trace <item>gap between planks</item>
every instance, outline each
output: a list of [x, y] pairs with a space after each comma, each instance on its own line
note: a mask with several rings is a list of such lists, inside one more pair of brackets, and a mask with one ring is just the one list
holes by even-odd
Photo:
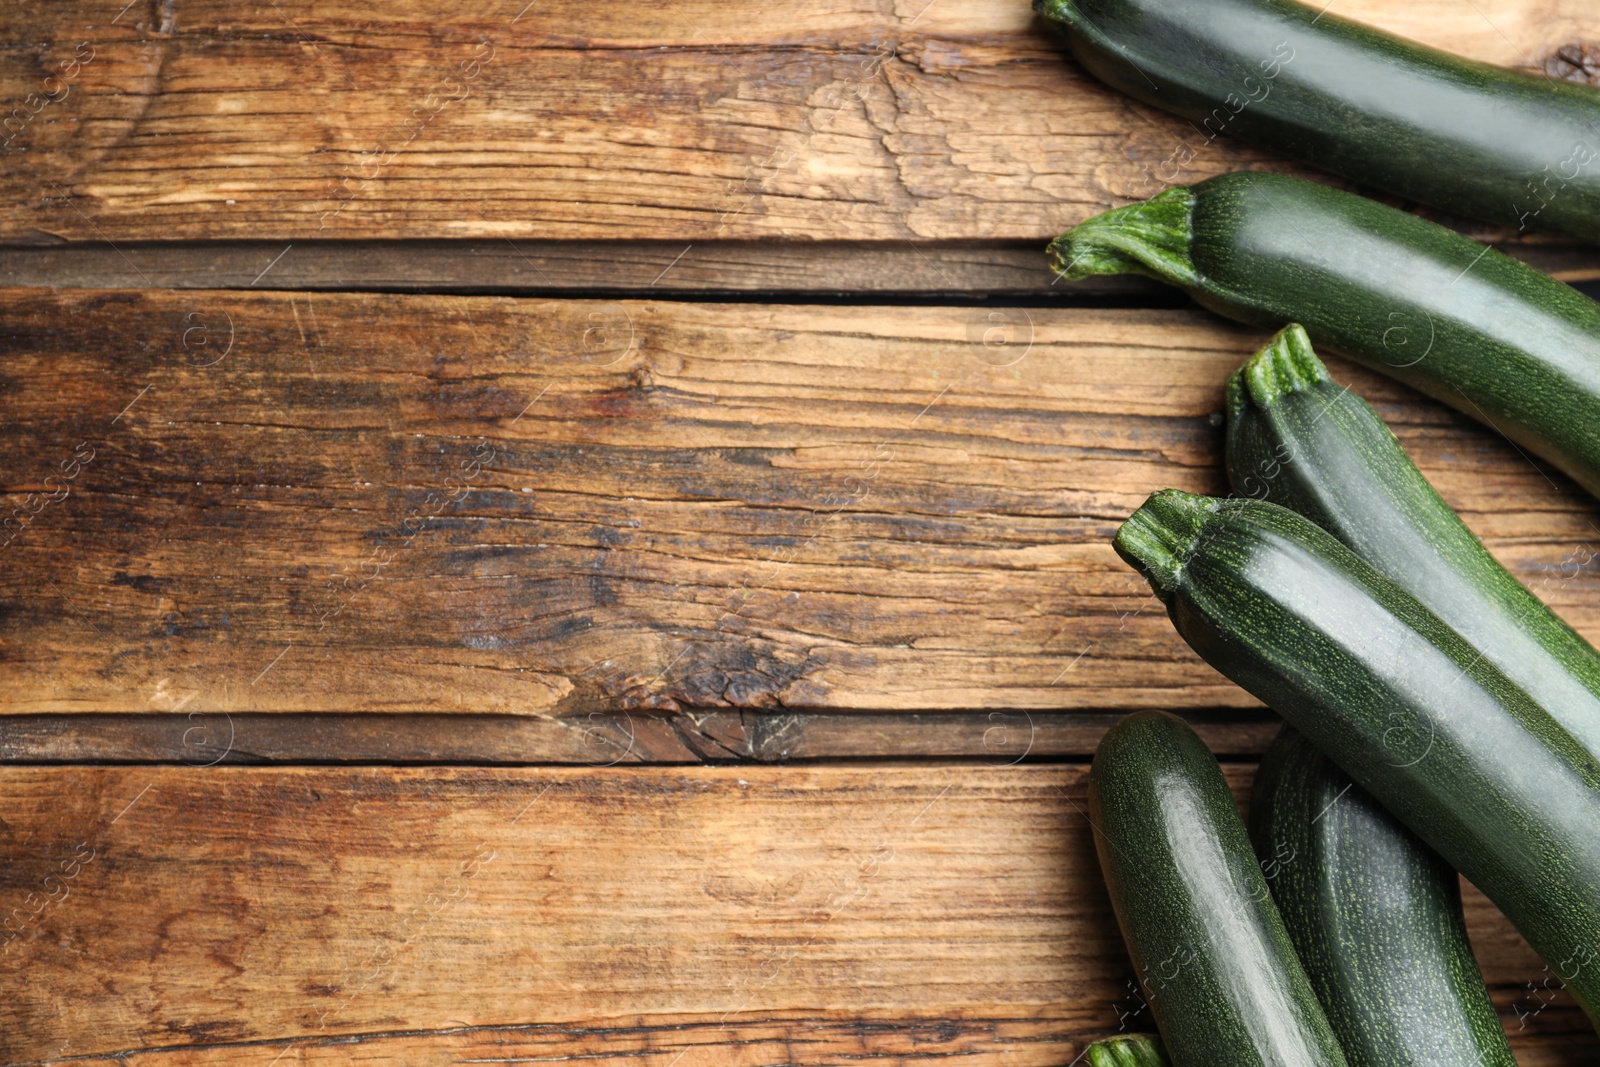
[[[687, 764], [737, 762], [954, 759], [998, 767], [1026, 761], [1085, 761], [1122, 712], [1045, 712], [1020, 709], [945, 713], [713, 710], [667, 714], [622, 712], [561, 717], [461, 714], [328, 714], [195, 712], [0, 716], [0, 763], [134, 763], [182, 765], [436, 763], [615, 765], [649, 763]], [[1218, 756], [1235, 758], [1260, 754], [1277, 731], [1279, 719], [1267, 710], [1216, 709], [1181, 712]]]
[[[722, 294], [760, 299], [801, 296], [863, 302], [910, 296], [992, 299], [1037, 299], [1066, 304], [1172, 307], [1186, 303], [1177, 291], [1142, 278], [1118, 275], [1057, 284], [1047, 266], [1042, 242], [884, 241], [871, 242], [463, 240], [374, 240], [67, 243], [43, 247], [0, 244], [0, 283], [16, 286], [145, 289], [220, 289], [542, 295], [626, 295], [661, 298]], [[1579, 246], [1553, 241], [1508, 242], [1503, 249], [1557, 278], [1578, 284], [1600, 280], [1600, 255]]]

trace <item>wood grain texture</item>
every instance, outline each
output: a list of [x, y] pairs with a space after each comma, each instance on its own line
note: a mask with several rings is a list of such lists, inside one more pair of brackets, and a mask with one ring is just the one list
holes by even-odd
[[[0, 825], [11, 861], [0, 870], [0, 896], [10, 917], [0, 955], [0, 1045], [7, 1063], [126, 1061], [138, 1064], [415, 1063], [547, 1061], [610, 1064], [895, 1064], [1064, 1065], [1088, 1038], [1140, 1021], [1126, 961], [1102, 888], [1084, 811], [1084, 767], [975, 768], [919, 766], [569, 770], [422, 768], [0, 768]], [[1474, 940], [1508, 1026], [1540, 965], [1482, 897], [1467, 895]], [[1558, 997], [1516, 1035], [1523, 1067], [1591, 1064], [1600, 1047], [1569, 1001]], [[1232, 766], [1227, 773], [1242, 793], [1249, 768]]]
[[[6, 713], [471, 712], [583, 717], [605, 711], [812, 707], [881, 711], [1250, 706], [1253, 701], [1189, 653], [1144, 585], [1108, 547], [1117, 524], [1157, 487], [1222, 492], [1217, 424], [1222, 382], [1262, 337], [1191, 312], [714, 305], [435, 297], [3, 290], [7, 535], [0, 578], [0, 706]], [[1424, 470], [1495, 552], [1588, 636], [1598, 636], [1595, 505], [1486, 431], [1377, 377], [1333, 365], [1386, 415]]]
[[[1271, 155], [1222, 140], [1209, 143], [1184, 123], [1106, 91], [1072, 63], [1022, 0], [813, 0], [755, 9], [703, 0], [631, 5], [513, 0], [471, 8], [284, 0], [257, 7], [212, 0], [44, 3], [11, 3], [0, 16], [0, 98], [10, 115], [0, 187], [0, 235], [9, 240], [279, 239], [493, 237], [696, 240], [784, 237], [826, 240], [1041, 239], [1115, 202], [1158, 191], [1175, 151], [1186, 145], [1195, 158], [1178, 177], [1189, 181], [1241, 166], [1281, 166]], [[1404, 5], [1344, 0], [1340, 12], [1473, 57], [1530, 68], [1600, 32], [1587, 0], [1430, 0]]]

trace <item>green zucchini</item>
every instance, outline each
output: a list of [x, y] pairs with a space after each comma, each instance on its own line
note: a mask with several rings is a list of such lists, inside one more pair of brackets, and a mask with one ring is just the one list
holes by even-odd
[[1168, 1062], [1163, 1054], [1159, 1040], [1152, 1035], [1134, 1034], [1104, 1039], [1091, 1044], [1080, 1059], [1091, 1067], [1168, 1067]]
[[1227, 466], [1235, 493], [1282, 504], [1312, 520], [1411, 594], [1476, 647], [1594, 755], [1600, 756], [1600, 654], [1494, 559], [1413, 464], [1377, 413], [1355, 393], [1332, 382], [1301, 327], [1290, 325], [1231, 377], [1227, 389]]
[[1095, 754], [1089, 781], [1089, 816], [1110, 898], [1147, 1000], [1174, 1067], [1346, 1067], [1346, 1060], [1290, 942], [1253, 855], [1246, 830], [1216, 760], [1190, 727], [1169, 713], [1148, 710], [1125, 717], [1106, 734]]
[[1517, 1067], [1467, 939], [1457, 873], [1298, 733], [1287, 726], [1262, 758], [1250, 802], [1250, 832], [1264, 873], [1296, 949], [1352, 1067]]
[[[1503, 226], [1542, 229], [1600, 242], [1600, 93], [1593, 88], [1463, 59], [1342, 18], [1326, 3], [1310, 6], [1285, 0], [1036, 0], [1035, 9], [1066, 36], [1072, 52], [1092, 74], [1130, 96], [1185, 117], [1206, 144], [1223, 133], [1254, 142], [1369, 186]], [[1195, 154], [1194, 146], [1181, 142], [1153, 177], [1171, 180]]]
[[1182, 287], [1200, 304], [1234, 319], [1274, 329], [1298, 321], [1317, 345], [1345, 354], [1464, 411], [1553, 463], [1600, 496], [1600, 305], [1538, 271], [1437, 224], [1352, 194], [1280, 174], [1240, 173], [1221, 176], [1098, 216], [1065, 233], [1051, 244], [1052, 265], [1065, 278], [1136, 271]]
[[1146, 576], [1182, 636], [1205, 660], [1277, 711], [1440, 855], [1487, 894], [1564, 981], [1592, 1019], [1600, 1007], [1600, 767], [1572, 736], [1450, 627], [1313, 522], [1273, 503], [1244, 499], [1216, 500], [1164, 489], [1153, 496], [1119, 529], [1115, 549]]

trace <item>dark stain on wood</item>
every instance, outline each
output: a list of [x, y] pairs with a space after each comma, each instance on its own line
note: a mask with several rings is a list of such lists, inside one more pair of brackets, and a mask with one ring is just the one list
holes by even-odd
[[1600, 47], [1586, 43], [1579, 42], [1564, 45], [1545, 59], [1541, 65], [1545, 74], [1558, 79], [1600, 86]]

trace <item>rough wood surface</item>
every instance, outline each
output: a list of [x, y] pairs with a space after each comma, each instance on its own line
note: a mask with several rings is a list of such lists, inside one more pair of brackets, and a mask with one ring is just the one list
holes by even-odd
[[[15, 241], [271, 237], [282, 239], [492, 237], [700, 240], [778, 236], [830, 240], [1040, 239], [1114, 202], [1157, 191], [1167, 176], [1189, 181], [1238, 166], [1279, 165], [1270, 155], [1220, 139], [1209, 143], [1185, 123], [1114, 95], [1079, 70], [1021, 0], [814, 0], [755, 7], [697, 0], [635, 5], [514, 0], [469, 7], [276, 0], [263, 6], [209, 0], [49, 3], [33, 0], [0, 11], [0, 97], [8, 114], [0, 188], [0, 237]], [[1339, 12], [1478, 59], [1540, 69], [1561, 49], [1594, 41], [1598, 26], [1589, 0], [1423, 0], [1407, 4], [1343, 0]], [[1195, 157], [1179, 174], [1167, 162], [1184, 147]], [[1558, 61], [1557, 74], [1584, 73]]]
[[[1188, 652], [1141, 581], [1108, 547], [1115, 526], [1158, 486], [1221, 492], [1216, 418], [1224, 378], [1262, 338], [1193, 312], [714, 305], [435, 297], [7, 290], [4, 348], [7, 543], [0, 551], [0, 706], [6, 713], [351, 711], [539, 713], [572, 719], [595, 711], [821, 707], [884, 711], [1249, 706], [1251, 700]], [[1387, 415], [1422, 467], [1495, 552], [1587, 635], [1598, 636], [1595, 505], [1484, 430], [1375, 376], [1333, 365]]]
[[[1100, 881], [1084, 811], [1083, 767], [976, 768], [936, 765], [841, 768], [394, 769], [0, 768], [0, 837], [11, 860], [0, 868], [0, 894], [8, 915], [0, 951], [0, 1046], [6, 1063], [131, 1061], [151, 1065], [388, 1062], [582, 1062], [590, 1064], [894, 1064], [1065, 1065], [1086, 1039], [1143, 1019]], [[1526, 987], [1543, 977], [1540, 963], [1481, 897], [1469, 893], [1470, 925], [1499, 1009], [1517, 1038], [1523, 1067], [1592, 1064], [1600, 1047], [1563, 993], [1537, 1013]], [[1227, 769], [1242, 790], [1249, 768]]]

